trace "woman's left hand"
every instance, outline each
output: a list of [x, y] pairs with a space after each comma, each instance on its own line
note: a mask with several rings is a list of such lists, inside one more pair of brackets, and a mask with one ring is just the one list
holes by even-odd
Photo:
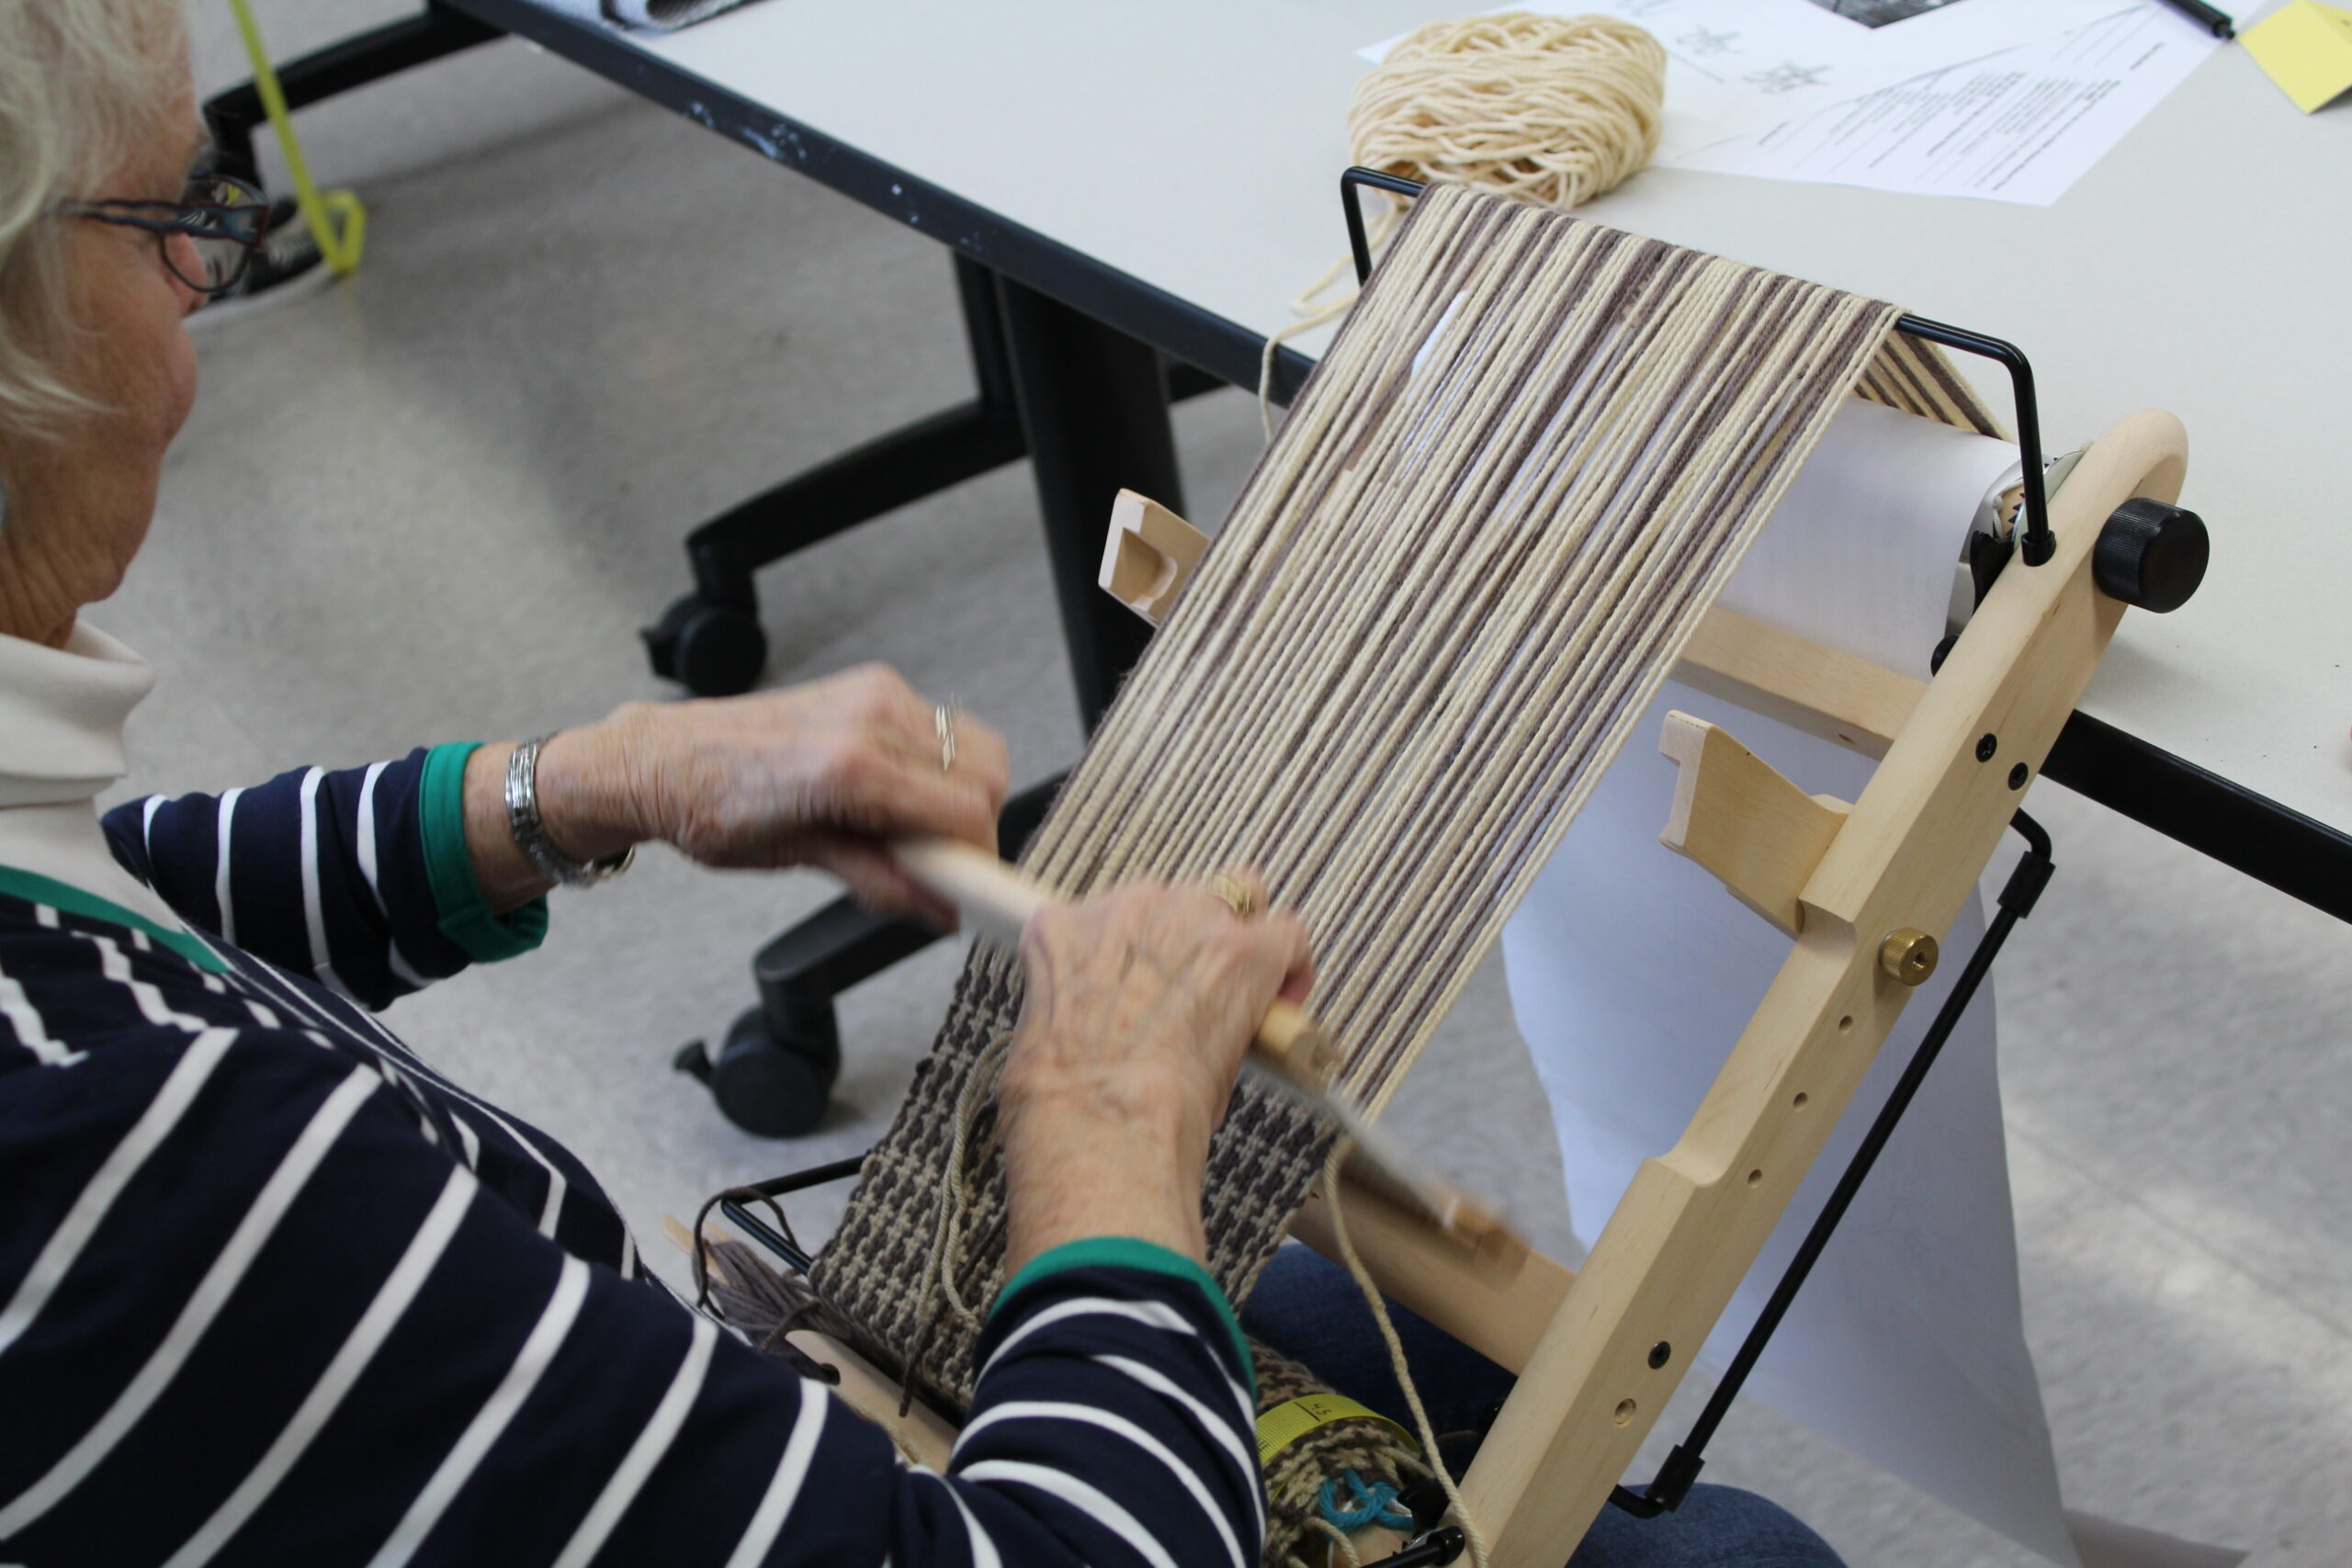
[[538, 791], [548, 836], [569, 852], [588, 858], [641, 840], [665, 840], [699, 863], [720, 867], [776, 868], [807, 863], [837, 874], [862, 903], [888, 912], [919, 914], [952, 927], [955, 911], [902, 874], [883, 848], [883, 840], [940, 835], [996, 850], [996, 819], [1008, 788], [1006, 745], [993, 728], [954, 714], [951, 744], [940, 735], [942, 706], [917, 694], [896, 671], [877, 663], [790, 688], [732, 698], [625, 705], [599, 724], [560, 733], [541, 748]]

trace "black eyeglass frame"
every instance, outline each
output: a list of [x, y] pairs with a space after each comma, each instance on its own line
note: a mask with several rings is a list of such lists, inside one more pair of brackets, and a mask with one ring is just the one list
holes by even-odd
[[[270, 204], [259, 190], [239, 179], [218, 174], [202, 175], [198, 183], [225, 187], [250, 199], [226, 204], [117, 198], [62, 203], [58, 209], [61, 215], [144, 231], [157, 235], [165, 265], [183, 284], [212, 299], [232, 290], [240, 283], [268, 233]], [[243, 250], [230, 275], [218, 283], [189, 279], [174, 260], [167, 241], [172, 235], [234, 243]]]

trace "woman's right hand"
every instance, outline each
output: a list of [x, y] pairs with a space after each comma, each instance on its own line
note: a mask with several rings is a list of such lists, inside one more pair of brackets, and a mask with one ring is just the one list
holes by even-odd
[[[1280, 910], [1245, 919], [1205, 886], [1140, 883], [1039, 912], [1023, 932], [1024, 1004], [999, 1094], [1009, 1191], [1008, 1274], [1052, 1247], [1092, 1235], [1133, 1236], [1204, 1259], [1199, 1197], [1210, 1138], [1222, 1120], [1240, 1063], [1269, 1006], [1278, 998], [1302, 1002], [1313, 979], [1306, 930], [1296, 916]], [[1265, 894], [1252, 873], [1228, 874], [1261, 906]]]

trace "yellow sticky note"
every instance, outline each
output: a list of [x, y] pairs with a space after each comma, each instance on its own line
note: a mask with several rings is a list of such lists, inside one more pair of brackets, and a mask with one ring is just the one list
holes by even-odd
[[2262, 68], [2305, 113], [2312, 112], [2352, 87], [2352, 12], [2313, 0], [2292, 0], [2243, 34], [2242, 44]]

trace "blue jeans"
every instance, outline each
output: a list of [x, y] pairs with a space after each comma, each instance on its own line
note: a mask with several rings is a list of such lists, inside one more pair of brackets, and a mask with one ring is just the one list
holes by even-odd
[[[1645, 1521], [1606, 1506], [1569, 1561], [1568, 1568], [1844, 1568], [1834, 1551], [1801, 1521], [1760, 1496], [1728, 1487], [1699, 1484], [1678, 1510]], [[1270, 1264], [1240, 1314], [1245, 1329], [1270, 1347], [1310, 1368], [1324, 1383], [1411, 1428], [1410, 1414], [1368, 1308], [1346, 1272], [1303, 1246], [1285, 1246]], [[1392, 1302], [1389, 1308], [1416, 1383], [1437, 1435], [1479, 1429], [1514, 1382], [1510, 1373]]]

